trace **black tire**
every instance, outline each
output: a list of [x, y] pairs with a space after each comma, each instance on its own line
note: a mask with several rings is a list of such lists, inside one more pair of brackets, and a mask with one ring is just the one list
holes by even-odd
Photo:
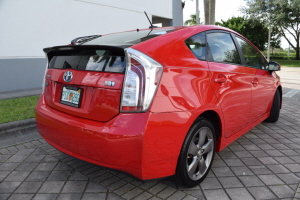
[[270, 115], [265, 121], [265, 122], [269, 122], [273, 123], [278, 121], [280, 112], [280, 93], [277, 89], [276, 91], [273, 102], [270, 113]]
[[189, 131], [183, 145], [178, 161], [175, 175], [174, 176], [174, 180], [179, 184], [186, 187], [193, 187], [201, 183], [205, 178], [209, 172], [215, 155], [216, 145], [215, 130], [212, 124], [204, 118], [200, 118], [197, 122], [194, 123], [192, 127]]

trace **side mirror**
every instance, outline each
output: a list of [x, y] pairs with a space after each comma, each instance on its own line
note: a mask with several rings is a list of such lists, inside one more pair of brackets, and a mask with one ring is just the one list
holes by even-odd
[[268, 66], [268, 70], [271, 71], [280, 71], [281, 69], [281, 65], [280, 64], [276, 62], [270, 61]]

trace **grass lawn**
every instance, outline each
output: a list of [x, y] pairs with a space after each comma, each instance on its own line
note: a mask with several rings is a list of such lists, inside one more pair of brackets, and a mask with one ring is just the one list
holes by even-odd
[[274, 61], [280, 63], [281, 66], [292, 67], [300, 67], [300, 60], [275, 60], [271, 59], [271, 61]]
[[36, 96], [24, 97], [12, 99], [4, 100], [0, 100], [0, 124], [3, 123], [14, 121], [24, 120], [25, 119], [34, 118], [34, 112], [36, 105], [38, 101], [39, 95]]

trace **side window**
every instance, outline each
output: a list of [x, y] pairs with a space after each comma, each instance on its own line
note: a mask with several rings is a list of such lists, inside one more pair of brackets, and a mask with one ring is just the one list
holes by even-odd
[[245, 59], [246, 65], [250, 67], [267, 70], [266, 69], [268, 68], [268, 64], [267, 62], [259, 52], [252, 46], [248, 43], [242, 39], [238, 37], [236, 37], [237, 40], [240, 46]]
[[210, 33], [208, 34], [207, 35], [207, 42], [210, 49], [213, 61], [218, 62], [226, 62], [240, 64], [240, 60], [238, 52], [230, 35], [231, 34], [223, 33]]
[[205, 60], [206, 49], [205, 34], [206, 33], [202, 32], [187, 39], [186, 40], [185, 42], [188, 47], [198, 59]]
[[262, 69], [267, 70], [269, 70], [269, 62], [264, 58], [265, 57], [261, 55], [261, 63], [263, 67], [262, 68]]

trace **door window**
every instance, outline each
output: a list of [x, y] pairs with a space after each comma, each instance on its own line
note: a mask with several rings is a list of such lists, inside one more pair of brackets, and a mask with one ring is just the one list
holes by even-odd
[[231, 34], [223, 33], [210, 33], [208, 34], [207, 35], [207, 42], [212, 56], [212, 60], [216, 62], [223, 62], [241, 64], [238, 52], [230, 35]]
[[268, 64], [267, 62], [259, 52], [252, 46], [244, 40], [238, 37], [236, 38], [241, 48], [243, 55], [244, 55], [245, 63], [247, 66], [259, 69], [262, 69], [267, 70], [268, 66]]

